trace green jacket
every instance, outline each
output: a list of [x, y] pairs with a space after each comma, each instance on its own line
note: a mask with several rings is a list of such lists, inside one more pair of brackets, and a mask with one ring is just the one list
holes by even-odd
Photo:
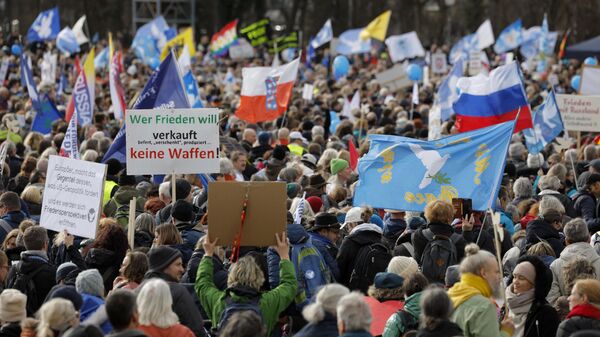
[[[404, 335], [408, 331], [405, 331], [406, 328], [403, 321], [398, 313], [395, 313], [387, 320], [384, 331], [382, 337], [399, 337]], [[421, 307], [420, 309], [420, 303], [421, 291], [408, 297], [405, 302], [403, 309], [415, 319], [418, 324]]]
[[500, 330], [496, 308], [494, 304], [487, 298], [481, 295], [475, 295], [458, 306], [454, 311], [452, 315], [451, 320], [461, 328], [465, 337], [511, 337], [508, 333]]
[[[267, 331], [267, 336], [270, 335], [278, 320], [280, 313], [284, 311], [293, 301], [297, 290], [297, 283], [293, 264], [288, 260], [280, 260], [280, 284], [276, 288], [262, 294], [259, 301], [259, 305]], [[195, 287], [195, 290], [205, 311], [210, 318], [213, 328], [216, 328], [222, 313], [225, 309], [225, 291], [221, 291], [216, 288], [213, 282], [213, 260], [205, 256], [199, 265]], [[231, 292], [232, 299], [237, 302], [244, 301], [243, 298]]]

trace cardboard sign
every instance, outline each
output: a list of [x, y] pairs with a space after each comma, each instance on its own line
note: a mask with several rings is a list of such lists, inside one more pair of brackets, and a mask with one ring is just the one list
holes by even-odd
[[431, 55], [431, 63], [432, 73], [437, 74], [446, 74], [447, 70], [447, 66], [446, 55], [445, 53], [435, 53]]
[[127, 110], [126, 117], [127, 173], [131, 175], [180, 173], [179, 174], [212, 173], [220, 172], [219, 157], [219, 131], [218, 127], [219, 115], [219, 109], [158, 109], [154, 110]]
[[40, 224], [45, 228], [59, 232], [66, 229], [71, 234], [88, 238], [94, 238], [101, 213], [101, 203], [103, 198], [104, 182], [107, 165], [57, 156], [50, 156], [43, 198]]
[[281, 182], [210, 182], [208, 190], [208, 209], [209, 239], [219, 238], [218, 245], [223, 246], [231, 246], [241, 226], [241, 217], [244, 200], [247, 196], [246, 219], [244, 223], [241, 242], [241, 246], [255, 246], [264, 247], [276, 244], [275, 233], [280, 233], [286, 230], [287, 216], [287, 203], [286, 184]]
[[313, 98], [314, 89], [314, 85], [310, 84], [304, 84], [302, 95], [302, 97], [304, 100], [311, 101]]
[[600, 95], [600, 66], [594, 66], [584, 65], [581, 77], [581, 80], [579, 94], [584, 95]]
[[396, 64], [391, 68], [376, 74], [376, 79], [379, 84], [386, 87], [391, 91], [395, 91], [409, 87], [411, 87], [413, 83], [408, 77], [408, 75], [402, 64]]
[[478, 74], [482, 71], [482, 68], [481, 51], [470, 51], [469, 53], [468, 68], [468, 72], [470, 76], [474, 76]]
[[565, 129], [569, 131], [582, 131], [597, 132], [600, 128], [600, 96], [586, 96], [574, 95], [556, 94], [556, 101], [558, 105], [564, 125]]

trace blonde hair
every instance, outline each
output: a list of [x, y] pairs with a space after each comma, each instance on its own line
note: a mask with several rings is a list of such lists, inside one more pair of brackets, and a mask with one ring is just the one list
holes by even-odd
[[252, 256], [244, 256], [231, 266], [230, 272], [228, 276], [227, 285], [230, 288], [240, 286], [246, 286], [254, 289], [259, 290], [263, 284], [265, 280], [264, 274]]
[[576, 281], [574, 287], [573, 287], [579, 295], [586, 295], [589, 303], [597, 307], [600, 307], [600, 281], [593, 279], [581, 279]]
[[434, 200], [426, 205], [424, 212], [425, 217], [429, 223], [435, 222], [439, 222], [443, 223], [448, 224], [453, 220], [454, 212], [453, 206], [449, 203], [445, 201], [441, 200]]
[[43, 195], [42, 197], [43, 190], [40, 186], [30, 185], [25, 188], [21, 194], [21, 199], [25, 200], [23, 201], [29, 202], [35, 204], [42, 204]]
[[182, 244], [183, 242], [181, 235], [174, 224], [170, 223], [165, 223], [155, 228], [155, 232], [157, 233], [156, 240], [157, 245], [165, 245]]
[[71, 323], [74, 319], [78, 319], [78, 314], [73, 305], [69, 300], [59, 298], [55, 298], [43, 304], [37, 313], [39, 321], [37, 328], [37, 337], [54, 337], [54, 331], [58, 331], [59, 335], [73, 325]]
[[326, 313], [336, 316], [336, 310], [339, 300], [344, 296], [350, 293], [348, 288], [340, 284], [332, 283], [324, 286], [318, 291], [315, 302], [307, 305], [302, 312], [303, 317], [310, 323], [315, 324], [323, 320]]
[[81, 158], [84, 162], [85, 161], [95, 162], [99, 156], [98, 152], [96, 150], [90, 149], [86, 149]]
[[178, 317], [172, 310], [172, 296], [168, 285], [164, 280], [157, 278], [153, 278], [143, 284], [136, 300], [139, 311], [139, 325], [153, 325], [162, 328], [168, 328], [178, 323]]

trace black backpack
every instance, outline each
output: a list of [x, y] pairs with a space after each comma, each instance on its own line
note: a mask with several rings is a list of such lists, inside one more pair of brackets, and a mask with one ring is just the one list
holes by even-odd
[[422, 254], [420, 263], [423, 274], [427, 277], [430, 282], [444, 283], [446, 269], [450, 266], [458, 263], [458, 256], [456, 246], [456, 244], [462, 236], [454, 233], [449, 237], [441, 235], [436, 235], [428, 228], [422, 231], [423, 235], [428, 241]]
[[261, 321], [264, 325], [264, 320], [259, 304], [260, 296], [256, 296], [252, 298], [247, 302], [235, 302], [228, 294], [225, 298], [225, 308], [220, 317], [216, 330], [213, 329], [213, 336], [218, 336], [219, 333], [227, 323], [233, 314], [239, 312], [247, 311], [251, 311], [255, 313], [261, 317]]
[[15, 276], [12, 281], [8, 283], [7, 288], [10, 288], [18, 290], [27, 296], [26, 309], [28, 317], [29, 316], [33, 315], [39, 308], [43, 302], [43, 298], [40, 303], [38, 296], [36, 286], [33, 279], [44, 267], [44, 265], [42, 265], [28, 274], [21, 273], [22, 263], [23, 262], [19, 262], [15, 267]]
[[348, 286], [352, 290], [361, 290], [364, 294], [373, 282], [376, 273], [385, 271], [392, 257], [387, 247], [380, 242], [369, 244], [360, 248], [356, 256], [354, 267], [351, 274]]
[[419, 320], [416, 319], [410, 314], [404, 310], [400, 310], [396, 313], [398, 316], [400, 321], [404, 327], [404, 331], [400, 331], [402, 337], [411, 337], [416, 336], [419, 328]]

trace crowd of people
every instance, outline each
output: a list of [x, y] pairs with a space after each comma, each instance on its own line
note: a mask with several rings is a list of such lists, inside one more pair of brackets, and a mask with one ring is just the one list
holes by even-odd
[[[11, 35], [1, 40], [3, 57], [9, 60], [8, 75], [0, 89], [0, 137], [7, 156], [0, 168], [0, 337], [33, 336], [189, 337], [366, 336], [504, 336], [600, 336], [600, 148], [591, 132], [566, 149], [549, 144], [538, 156], [528, 153], [522, 133], [513, 135], [495, 208], [501, 222], [494, 225], [491, 214], [478, 211], [457, 219], [452, 203], [430, 199], [422, 212], [373, 208], [353, 203], [354, 188], [358, 179], [349, 146], [352, 142], [361, 157], [369, 150], [368, 134], [383, 134], [428, 139], [429, 112], [442, 77], [433, 76], [420, 88], [416, 105], [410, 89], [392, 91], [376, 82], [374, 75], [393, 66], [384, 49], [352, 57], [348, 76], [333, 81], [327, 52], [319, 51], [314, 60], [302, 64], [288, 110], [275, 121], [251, 124], [235, 116], [240, 97], [242, 67], [272, 64], [269, 54], [243, 61], [209, 57], [207, 41], [199, 43], [193, 69], [205, 107], [221, 108], [221, 146], [220, 171], [210, 175], [216, 181], [275, 181], [286, 184], [288, 214], [286, 232], [275, 233], [277, 245], [270, 247], [241, 247], [238, 260], [232, 258], [231, 247], [219, 246], [218, 238], [208, 238], [207, 188], [198, 175], [167, 175], [160, 185], [153, 182], [152, 177], [127, 175], [126, 163], [108, 159], [102, 217], [93, 240], [46, 229], [40, 218], [49, 156], [58, 154], [68, 125], [64, 119], [53, 121], [50, 135], [30, 131], [34, 115], [27, 89], [21, 85], [19, 59], [8, 48], [17, 37]], [[100, 163], [122, 125], [113, 116], [106, 69], [97, 69], [94, 122], [78, 129], [81, 159]], [[548, 90], [571, 94], [570, 78], [581, 70], [579, 61], [549, 59], [548, 69], [538, 74], [530, 61], [522, 63], [526, 91], [531, 107], [541, 103]], [[59, 56], [59, 68], [70, 84], [58, 91], [56, 83], [42, 83], [39, 74], [44, 52], [56, 52], [52, 44], [37, 44], [23, 50], [31, 56], [36, 85], [64, 114], [76, 76], [73, 57]], [[122, 43], [124, 70], [121, 77], [127, 99], [133, 101], [152, 72]], [[358, 90], [362, 107], [341, 115], [346, 101]], [[301, 99], [303, 83], [315, 84], [311, 101]], [[441, 125], [442, 135], [455, 134], [452, 118]], [[487, 50], [493, 68], [505, 60]], [[135, 219], [130, 219], [129, 201], [137, 197]], [[448, 46], [431, 45], [428, 50], [449, 52]], [[128, 241], [128, 231], [134, 231], [134, 246]], [[341, 119], [338, 124], [332, 120], [330, 110]]]

